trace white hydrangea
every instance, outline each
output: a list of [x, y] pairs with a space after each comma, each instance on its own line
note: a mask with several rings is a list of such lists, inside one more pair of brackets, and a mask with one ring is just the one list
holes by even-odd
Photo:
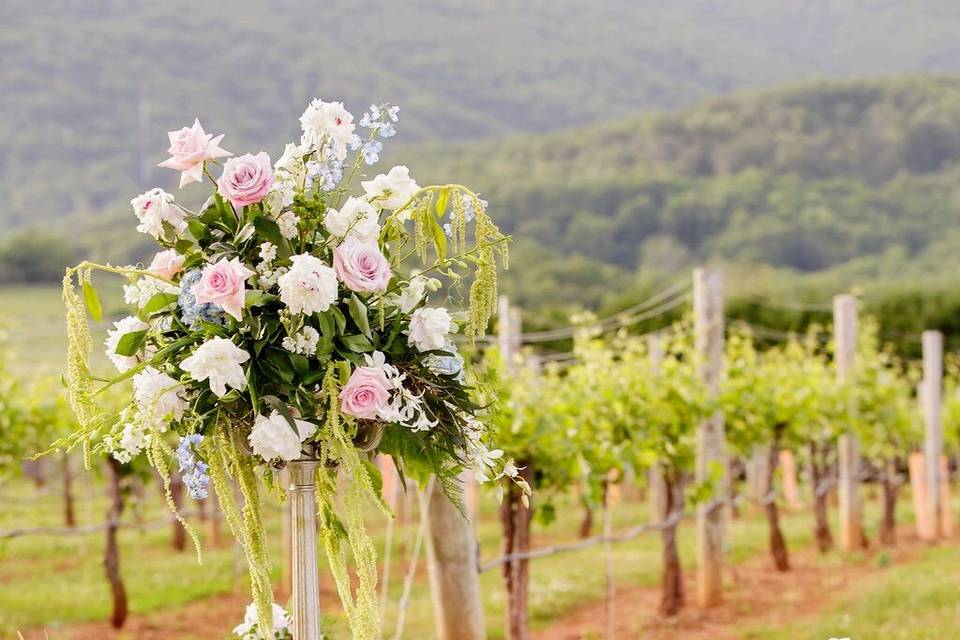
[[266, 461], [274, 460], [278, 458], [287, 461], [295, 460], [301, 456], [302, 443], [316, 431], [317, 426], [304, 420], [294, 419], [296, 434], [284, 416], [277, 411], [273, 411], [269, 416], [258, 415], [247, 439], [254, 453], [258, 455]]
[[411, 316], [408, 333], [408, 344], [415, 347], [420, 351], [427, 351], [441, 349], [447, 342], [449, 333], [455, 330], [456, 326], [448, 311], [444, 308], [425, 307], [415, 310]]
[[227, 338], [214, 337], [201, 344], [192, 355], [181, 362], [180, 367], [191, 375], [193, 379], [199, 382], [208, 380], [212, 392], [220, 398], [227, 393], [227, 386], [240, 390], [246, 387], [246, 379], [242, 364], [250, 359], [250, 355]]
[[325, 311], [336, 302], [338, 293], [338, 284], [335, 271], [318, 258], [310, 254], [302, 254], [291, 257], [292, 266], [278, 281], [280, 289], [280, 299], [292, 313], [309, 315]]
[[128, 304], [136, 306], [138, 308], [143, 308], [149, 301], [152, 297], [158, 293], [164, 293], [176, 295], [180, 292], [179, 286], [151, 277], [144, 277], [130, 284], [123, 286], [124, 296], [124, 301]]
[[325, 212], [323, 223], [327, 231], [333, 236], [341, 240], [348, 238], [354, 238], [363, 242], [375, 242], [380, 232], [379, 217], [378, 211], [371, 204], [360, 198], [350, 197], [339, 210], [330, 209]]
[[120, 320], [114, 322], [114, 329], [109, 330], [104, 344], [106, 348], [105, 353], [117, 370], [122, 373], [127, 371], [140, 363], [140, 359], [137, 355], [125, 356], [116, 353], [116, 349], [121, 338], [126, 334], [148, 329], [149, 325], [138, 318], [134, 316], [128, 316]]
[[347, 154], [347, 146], [355, 141], [353, 117], [344, 107], [342, 102], [324, 102], [315, 98], [308, 106], [299, 119], [302, 127], [303, 133], [301, 147], [310, 150], [317, 150], [323, 155], [328, 145], [337, 160], [343, 161]]
[[[416, 182], [410, 177], [408, 167], [400, 165], [394, 167], [386, 174], [378, 174], [373, 180], [361, 182], [367, 198], [373, 205], [385, 209], [394, 210], [406, 204], [420, 188]], [[410, 218], [409, 210], [402, 213], [398, 218], [402, 222]]]
[[142, 426], [161, 432], [165, 431], [169, 423], [181, 419], [188, 405], [186, 398], [186, 388], [175, 379], [168, 375], [152, 367], [147, 367], [133, 377], [133, 390], [134, 400], [139, 410], [138, 416]]
[[319, 332], [314, 328], [310, 326], [306, 326], [292, 336], [286, 336], [282, 341], [282, 347], [288, 351], [298, 354], [307, 355], [315, 355], [320, 336]]
[[297, 238], [299, 234], [299, 230], [298, 226], [300, 222], [300, 218], [291, 211], [287, 211], [280, 215], [276, 221], [280, 229], [280, 233], [285, 239], [290, 240]]

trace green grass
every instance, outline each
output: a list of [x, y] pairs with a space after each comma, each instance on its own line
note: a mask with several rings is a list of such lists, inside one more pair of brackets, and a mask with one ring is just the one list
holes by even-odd
[[824, 640], [831, 637], [848, 637], [854, 640], [937, 640], [960, 637], [960, 619], [957, 594], [960, 590], [960, 552], [957, 548], [944, 546], [925, 550], [919, 560], [868, 575], [847, 591], [820, 616], [775, 629], [757, 628], [745, 631], [744, 637], [756, 640], [789, 638], [793, 640]]

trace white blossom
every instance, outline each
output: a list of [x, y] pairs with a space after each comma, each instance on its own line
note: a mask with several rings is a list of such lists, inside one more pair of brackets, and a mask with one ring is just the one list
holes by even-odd
[[[262, 638], [257, 627], [258, 623], [258, 612], [255, 604], [251, 603], [246, 609], [243, 623], [233, 628], [233, 634], [241, 640], [275, 640]], [[292, 633], [292, 618], [283, 607], [273, 602], [271, 606], [272, 622], [274, 636], [286, 636]]]
[[302, 147], [323, 152], [328, 144], [332, 150], [335, 158], [341, 162], [347, 156], [347, 146], [355, 141], [353, 116], [346, 110], [341, 102], [324, 102], [318, 99], [314, 99], [299, 118], [303, 130]]
[[242, 364], [251, 358], [248, 352], [233, 344], [228, 338], [214, 337], [200, 345], [193, 354], [181, 362], [180, 367], [191, 375], [193, 379], [199, 382], [208, 380], [212, 392], [220, 398], [227, 393], [227, 385], [241, 391], [246, 385], [246, 379]]
[[294, 419], [296, 427], [296, 433], [285, 417], [277, 411], [273, 411], [269, 416], [259, 415], [256, 419], [248, 439], [250, 445], [254, 452], [266, 461], [274, 460], [278, 458], [288, 461], [295, 460], [301, 456], [302, 443], [317, 430], [317, 426], [304, 420]]
[[[380, 208], [394, 210], [404, 205], [420, 188], [415, 181], [410, 177], [408, 167], [400, 165], [394, 167], [386, 174], [379, 174], [372, 180], [361, 182], [367, 198], [372, 204]], [[410, 218], [409, 210], [402, 213], [398, 218], [402, 222]]]
[[181, 419], [188, 405], [185, 398], [186, 388], [175, 379], [168, 375], [152, 367], [147, 367], [133, 377], [133, 393], [135, 402], [139, 410], [138, 416], [144, 426], [161, 432], [165, 431], [169, 422]]
[[127, 371], [140, 363], [140, 358], [136, 355], [126, 356], [115, 353], [120, 339], [126, 334], [149, 329], [149, 325], [138, 318], [134, 316], [128, 316], [120, 320], [114, 322], [114, 329], [108, 330], [107, 338], [104, 343], [106, 348], [105, 353], [117, 370], [122, 373]]
[[300, 222], [300, 218], [291, 211], [287, 211], [280, 215], [276, 221], [280, 229], [280, 233], [285, 239], [290, 240], [298, 237], [299, 233], [298, 226]]
[[280, 289], [280, 299], [292, 313], [309, 315], [325, 311], [337, 301], [338, 285], [335, 271], [318, 258], [310, 254], [301, 254], [291, 257], [292, 267], [278, 281]]
[[343, 204], [340, 210], [328, 209], [325, 213], [323, 222], [324, 226], [331, 235], [342, 240], [349, 237], [365, 242], [376, 242], [380, 231], [379, 215], [376, 209], [369, 203], [359, 198], [351, 197]]
[[123, 286], [124, 296], [124, 300], [127, 304], [134, 305], [138, 308], [142, 308], [149, 302], [152, 297], [158, 293], [163, 293], [175, 295], [179, 294], [180, 287], [167, 282], [153, 277], [144, 277], [132, 283]]
[[408, 343], [421, 351], [426, 351], [440, 349], [447, 343], [449, 333], [456, 328], [448, 311], [444, 308], [425, 307], [415, 310], [411, 316], [408, 333]]
[[164, 233], [163, 223], [168, 223], [178, 234], [186, 229], [186, 212], [174, 203], [174, 196], [159, 188], [154, 188], [132, 199], [131, 205], [135, 214], [140, 222], [137, 227], [138, 231], [148, 234], [157, 239], [163, 237]]
[[283, 348], [293, 353], [305, 355], [315, 355], [320, 335], [316, 329], [310, 326], [304, 326], [300, 331], [291, 336], [285, 336], [281, 343]]

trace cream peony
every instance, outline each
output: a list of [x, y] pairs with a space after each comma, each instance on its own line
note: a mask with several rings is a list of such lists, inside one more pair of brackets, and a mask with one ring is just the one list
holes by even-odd
[[127, 371], [140, 363], [140, 358], [135, 355], [131, 356], [124, 356], [116, 353], [116, 349], [121, 338], [126, 334], [149, 329], [148, 324], [133, 316], [128, 316], [114, 323], [114, 329], [108, 331], [107, 338], [104, 343], [106, 348], [105, 352], [108, 357], [117, 370], [122, 373]]
[[[414, 180], [410, 177], [408, 167], [400, 165], [394, 167], [386, 174], [379, 174], [373, 180], [361, 182], [367, 198], [372, 204], [380, 208], [393, 210], [403, 206], [420, 188]], [[403, 217], [409, 220], [409, 215]]]
[[350, 197], [343, 205], [339, 211], [332, 209], [326, 211], [323, 222], [325, 228], [331, 235], [339, 239], [354, 238], [363, 242], [376, 242], [380, 229], [378, 212], [371, 204], [359, 198]]
[[279, 278], [280, 298], [292, 313], [309, 315], [325, 311], [336, 302], [338, 293], [338, 284], [335, 271], [318, 258], [309, 254], [302, 254], [291, 257], [292, 267]]
[[188, 404], [184, 397], [187, 389], [175, 379], [168, 375], [152, 367], [147, 367], [133, 377], [133, 390], [134, 399], [140, 411], [139, 415], [144, 425], [159, 431], [165, 431], [169, 422], [181, 419]]
[[303, 130], [302, 147], [318, 150], [322, 150], [325, 145], [330, 145], [337, 160], [343, 161], [347, 154], [347, 147], [353, 140], [355, 136], [354, 131], [353, 116], [346, 110], [341, 102], [324, 102], [318, 99], [314, 99], [299, 118]]
[[408, 333], [408, 343], [421, 351], [441, 349], [447, 342], [448, 333], [454, 330], [455, 326], [450, 315], [446, 309], [440, 308], [425, 307], [416, 310], [411, 316]]
[[235, 345], [227, 338], [215, 337], [200, 345], [193, 354], [181, 362], [180, 367], [191, 375], [194, 380], [199, 381], [209, 380], [210, 387], [214, 394], [222, 398], [227, 392], [227, 385], [241, 391], [246, 385], [246, 377], [241, 364], [249, 360], [250, 356], [246, 351]]
[[186, 213], [174, 203], [174, 197], [160, 188], [154, 188], [130, 200], [134, 212], [140, 222], [137, 227], [138, 231], [149, 234], [156, 239], [162, 238], [164, 234], [163, 222], [168, 223], [179, 234], [186, 229]]
[[286, 418], [276, 410], [268, 416], [259, 415], [256, 419], [248, 439], [250, 445], [254, 452], [266, 461], [274, 460], [278, 458], [288, 461], [296, 460], [300, 457], [302, 443], [316, 431], [317, 427], [312, 423], [297, 419], [293, 420], [297, 428], [295, 433]]

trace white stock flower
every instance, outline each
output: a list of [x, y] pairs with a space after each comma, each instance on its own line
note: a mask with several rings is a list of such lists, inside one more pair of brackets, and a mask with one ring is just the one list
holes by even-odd
[[451, 317], [447, 310], [443, 308], [424, 307], [416, 310], [411, 316], [408, 333], [408, 343], [421, 351], [428, 351], [442, 348], [447, 342], [448, 333], [454, 330], [455, 326]]
[[351, 143], [355, 136], [354, 131], [353, 116], [346, 110], [341, 102], [324, 102], [315, 98], [308, 106], [299, 119], [303, 130], [302, 146], [322, 151], [326, 144], [330, 145], [337, 160], [343, 161], [347, 154], [347, 145]]
[[246, 385], [246, 378], [241, 364], [249, 360], [250, 356], [246, 351], [235, 345], [227, 338], [215, 337], [200, 345], [191, 356], [182, 361], [180, 365], [181, 369], [189, 373], [193, 379], [199, 382], [208, 380], [211, 389], [216, 396], [221, 397], [226, 394], [228, 385], [238, 390], [242, 390]]
[[291, 211], [287, 211], [280, 215], [276, 221], [280, 229], [281, 236], [288, 240], [292, 240], [298, 236], [299, 232], [298, 226], [301, 219]]
[[310, 254], [302, 254], [291, 257], [292, 267], [279, 278], [280, 298], [292, 313], [309, 315], [325, 311], [337, 301], [338, 285], [335, 271], [318, 258]]
[[340, 210], [328, 209], [325, 213], [323, 223], [325, 228], [331, 235], [342, 240], [349, 237], [365, 242], [376, 242], [380, 229], [378, 212], [371, 204], [359, 198], [351, 197], [343, 205]]
[[[414, 180], [410, 177], [408, 167], [400, 165], [394, 167], [386, 174], [378, 174], [373, 180], [361, 182], [367, 198], [374, 205], [384, 209], [397, 209], [406, 203], [420, 188]], [[405, 216], [401, 214], [402, 221], [409, 219], [409, 212]]]
[[118, 321], [114, 322], [114, 329], [108, 330], [107, 338], [104, 343], [106, 348], [105, 353], [117, 370], [122, 373], [127, 371], [135, 366], [141, 361], [137, 355], [125, 356], [116, 353], [116, 349], [121, 338], [126, 334], [149, 329], [149, 325], [138, 318], [134, 316], [128, 316]]
[[294, 419], [296, 426], [296, 434], [284, 416], [277, 411], [273, 411], [269, 416], [259, 415], [256, 419], [248, 439], [250, 445], [254, 452], [266, 461], [274, 460], [278, 458], [288, 461], [296, 460], [301, 454], [302, 443], [317, 430], [317, 426], [304, 420]]
[[159, 188], [154, 188], [130, 200], [134, 212], [140, 222], [137, 227], [138, 231], [149, 234], [156, 239], [162, 238], [164, 232], [163, 223], [168, 222], [178, 234], [186, 229], [186, 212], [174, 203], [174, 196]]
[[175, 379], [168, 375], [152, 367], [147, 367], [142, 371], [136, 374], [133, 378], [134, 399], [139, 409], [139, 416], [145, 426], [161, 431], [165, 431], [168, 423], [172, 421], [180, 420], [188, 404], [185, 398], [186, 388]]
[[284, 349], [293, 353], [310, 356], [315, 354], [320, 335], [316, 329], [310, 326], [304, 326], [300, 331], [291, 336], [284, 337], [281, 344]]
[[131, 284], [123, 286], [124, 296], [124, 301], [128, 304], [134, 305], [138, 308], [142, 308], [149, 302], [152, 297], [158, 293], [165, 293], [175, 295], [179, 294], [180, 290], [179, 286], [164, 281], [153, 277], [143, 277]]

